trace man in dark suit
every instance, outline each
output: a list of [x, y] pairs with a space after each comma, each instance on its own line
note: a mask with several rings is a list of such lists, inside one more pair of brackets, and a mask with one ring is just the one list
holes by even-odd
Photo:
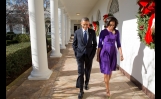
[[85, 89], [88, 90], [88, 87], [90, 76], [92, 65], [93, 59], [95, 55], [96, 51], [97, 43], [96, 38], [96, 34], [94, 30], [89, 28], [88, 29], [89, 23], [89, 19], [87, 17], [83, 17], [85, 18], [82, 18], [81, 23], [82, 28], [79, 29], [75, 31], [74, 36], [73, 45], [73, 49], [75, 53], [76, 61], [77, 59], [78, 69], [78, 77], [76, 83], [76, 88], [80, 88], [80, 92], [78, 96], [78, 99], [82, 99], [83, 98], [84, 90], [83, 92], [84, 78], [84, 72], [85, 74]]

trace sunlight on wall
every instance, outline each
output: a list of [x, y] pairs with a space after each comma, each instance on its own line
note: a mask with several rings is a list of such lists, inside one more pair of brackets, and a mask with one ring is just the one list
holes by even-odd
[[[137, 31], [136, 33], [137, 28], [137, 24], [133, 24], [136, 23], [137, 20], [135, 19], [130, 19], [132, 20], [127, 20], [123, 22], [122, 29], [122, 47], [124, 58], [125, 58], [123, 62], [120, 62], [123, 67], [125, 70], [126, 71], [130, 74], [131, 74], [131, 68], [133, 67], [131, 67], [133, 63], [132, 63], [134, 59], [137, 54], [138, 50], [140, 46], [140, 42], [138, 36], [136, 35]], [[125, 69], [124, 66], [127, 66]]]
[[[146, 44], [141, 43], [139, 37], [138, 38], [137, 25], [136, 21], [137, 23], [136, 15], [138, 11], [139, 6], [137, 5], [137, 1], [135, 0], [118, 0], [119, 4], [119, 12], [113, 14], [118, 19], [119, 23], [117, 29], [118, 29], [120, 33], [120, 37], [121, 43], [124, 59], [124, 61], [119, 62], [120, 58], [119, 53], [118, 54], [118, 59], [117, 63], [128, 73], [141, 83], [149, 90], [153, 93], [155, 94], [155, 51], [150, 49], [149, 48], [144, 45]], [[110, 7], [110, 5], [108, 5], [109, 1], [109, 0], [101, 0], [98, 3], [92, 10], [88, 15], [89, 18], [93, 17], [93, 21], [94, 21], [98, 18], [96, 18], [98, 9], [100, 10], [102, 16], [106, 13], [107, 13]], [[104, 24], [103, 20], [101, 20], [99, 21], [101, 30], [105, 29], [104, 28]], [[99, 38], [100, 37], [97, 37], [97, 43]]]
[[144, 50], [143, 49], [144, 55], [143, 59], [144, 63], [144, 65], [146, 66], [142, 67], [142, 73], [143, 75], [142, 74], [143, 78], [142, 76], [143, 80], [143, 85], [146, 87], [151, 89], [151, 91], [152, 89], [154, 94], [155, 92], [155, 51], [146, 46]]
[[155, 94], [155, 86], [154, 88], [155, 82], [155, 51], [144, 45], [146, 44], [142, 43], [141, 43], [138, 35], [137, 28], [137, 23], [136, 25], [137, 19], [132, 19], [130, 20], [123, 21], [122, 30], [122, 49], [124, 57], [124, 61], [120, 62], [120, 66], [127, 72], [135, 78], [146, 87]]

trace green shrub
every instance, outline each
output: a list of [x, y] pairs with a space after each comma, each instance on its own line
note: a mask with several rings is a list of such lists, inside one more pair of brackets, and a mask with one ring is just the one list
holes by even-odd
[[16, 34], [13, 32], [7, 32], [7, 34]]
[[47, 38], [51, 38], [51, 35], [46, 35]]
[[24, 43], [20, 43], [8, 46], [6, 46], [6, 77], [10, 77], [14, 75], [19, 73], [23, 69], [25, 65], [30, 63], [31, 61], [31, 49], [30, 42], [26, 42]]
[[11, 44], [15, 44], [19, 42], [16, 40], [6, 40], [6, 46], [7, 46]]
[[47, 52], [50, 52], [51, 50], [51, 38], [47, 38], [48, 45], [47, 46]]
[[13, 40], [14, 37], [16, 37], [16, 34], [6, 34], [6, 40]]
[[24, 42], [29, 42], [30, 40], [29, 34], [17, 34], [13, 39], [13, 40], [17, 40], [19, 43]]
[[51, 38], [47, 38], [47, 41], [50, 46], [51, 46]]

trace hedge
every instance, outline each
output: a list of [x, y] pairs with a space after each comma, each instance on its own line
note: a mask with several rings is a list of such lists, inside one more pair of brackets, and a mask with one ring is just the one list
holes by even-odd
[[46, 45], [50, 47], [47, 48], [47, 52], [50, 52], [51, 50], [51, 38], [47, 38], [47, 44], [49, 45]]
[[6, 46], [7, 46], [11, 44], [15, 44], [19, 42], [16, 40], [6, 40]]
[[28, 34], [17, 34], [13, 39], [13, 40], [17, 40], [19, 43], [24, 42], [29, 42], [30, 40], [30, 35]]
[[29, 64], [31, 61], [31, 49], [30, 42], [26, 42], [24, 43], [20, 43], [8, 46], [6, 46], [6, 77], [11, 77], [11, 76], [19, 73], [23, 69], [25, 65]]
[[7, 32], [7, 34], [16, 34], [13, 32]]
[[6, 40], [13, 40], [14, 37], [16, 37], [16, 34], [6, 34]]
[[47, 38], [51, 38], [51, 35], [46, 35]]
[[[6, 47], [6, 77], [10, 77], [14, 75], [19, 73], [24, 67], [26, 65], [32, 62], [31, 53], [31, 47], [30, 42], [24, 42], [22, 43], [14, 44], [7, 46]], [[49, 48], [47, 48], [47, 52], [49, 52], [51, 49], [51, 39], [49, 38], [47, 39], [49, 43]]]

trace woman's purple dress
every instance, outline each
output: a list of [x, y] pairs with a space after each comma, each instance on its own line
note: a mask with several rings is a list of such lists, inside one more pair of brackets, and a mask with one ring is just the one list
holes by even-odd
[[117, 60], [117, 50], [115, 44], [115, 40], [117, 44], [117, 48], [120, 47], [121, 47], [120, 39], [120, 35], [118, 30], [117, 29], [115, 34], [114, 35], [111, 31], [110, 33], [107, 29], [103, 29], [105, 30], [102, 30], [99, 37], [99, 41], [98, 48], [101, 48], [100, 55], [100, 69], [101, 73], [106, 74], [111, 74], [111, 72], [116, 70]]

